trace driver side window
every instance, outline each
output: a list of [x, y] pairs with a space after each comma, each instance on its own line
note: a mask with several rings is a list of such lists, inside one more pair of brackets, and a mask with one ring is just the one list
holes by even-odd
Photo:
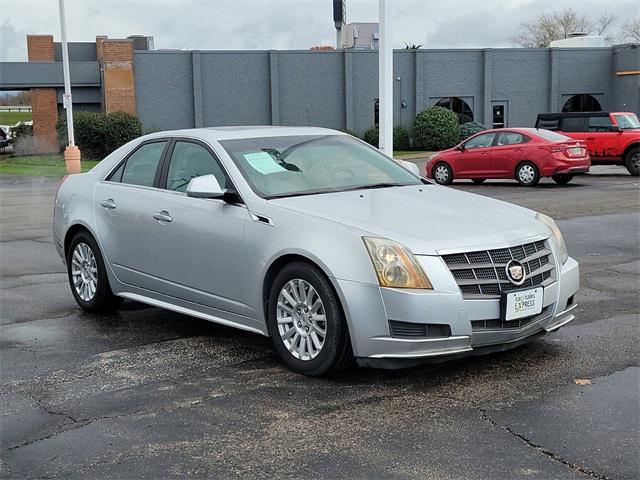
[[495, 133], [489, 133], [487, 134], [482, 134], [468, 140], [464, 145], [466, 149], [470, 149], [488, 147], [492, 145], [494, 139]]
[[173, 149], [167, 175], [166, 185], [166, 189], [174, 191], [185, 192], [188, 185], [191, 179], [204, 175], [213, 174], [221, 187], [224, 188], [227, 186], [227, 177], [217, 161], [206, 148], [199, 144], [185, 141], [177, 141]]

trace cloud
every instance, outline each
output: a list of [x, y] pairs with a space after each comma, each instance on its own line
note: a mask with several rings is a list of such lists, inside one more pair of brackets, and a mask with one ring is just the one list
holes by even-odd
[[[307, 49], [314, 45], [335, 43], [331, 0], [66, 0], [69, 41], [94, 41], [97, 34], [116, 38], [139, 34], [155, 36], [155, 48], [212, 49]], [[422, 44], [427, 48], [493, 47], [509, 46], [511, 36], [517, 32], [519, 23], [545, 12], [570, 7], [596, 17], [606, 10], [621, 19], [628, 18], [629, 12], [637, 11], [636, 0], [611, 0], [607, 2], [586, 0], [393, 0], [394, 45], [401, 49], [404, 42]], [[58, 3], [50, 0], [2, 0], [4, 21], [0, 35], [0, 61], [26, 61], [26, 33], [51, 33], [59, 41]], [[347, 21], [378, 21], [378, 0], [347, 0]]]

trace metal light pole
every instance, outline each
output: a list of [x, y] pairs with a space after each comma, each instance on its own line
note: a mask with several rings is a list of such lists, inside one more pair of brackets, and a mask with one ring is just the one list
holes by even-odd
[[64, 88], [63, 105], [66, 111], [68, 138], [68, 145], [65, 150], [64, 155], [67, 174], [80, 173], [80, 160], [81, 156], [80, 151], [75, 145], [72, 106], [72, 99], [70, 81], [69, 63], [66, 30], [66, 22], [64, 0], [59, 0], [59, 9], [62, 49], [64, 84]]
[[393, 156], [393, 50], [391, 10], [389, 0], [379, 0], [379, 28], [380, 32], [379, 47], [379, 149], [389, 156]]

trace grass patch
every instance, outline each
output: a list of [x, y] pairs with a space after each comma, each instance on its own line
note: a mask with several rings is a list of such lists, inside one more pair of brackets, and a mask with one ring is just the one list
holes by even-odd
[[432, 155], [434, 152], [423, 150], [410, 150], [406, 151], [394, 151], [393, 153], [393, 157], [395, 158], [410, 157], [426, 157]]
[[[64, 159], [62, 155], [45, 155], [41, 156], [8, 157], [0, 159], [0, 174], [9, 174], [35, 176], [43, 176], [60, 177], [65, 175], [66, 171]], [[81, 166], [82, 172], [86, 172], [95, 166], [99, 162], [94, 160], [81, 160]]]
[[32, 112], [0, 112], [0, 125], [7, 125], [12, 126], [21, 121], [28, 121], [32, 120]]

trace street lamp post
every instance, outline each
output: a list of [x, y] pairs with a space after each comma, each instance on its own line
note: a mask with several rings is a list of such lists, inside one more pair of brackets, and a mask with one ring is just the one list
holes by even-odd
[[64, 88], [63, 105], [66, 111], [68, 138], [68, 145], [65, 150], [64, 155], [67, 174], [80, 173], [81, 169], [80, 165], [81, 153], [77, 146], [75, 146], [72, 105], [72, 99], [70, 81], [69, 63], [66, 30], [66, 22], [64, 0], [59, 0], [59, 10], [62, 48], [64, 83]]
[[387, 0], [379, 0], [379, 27], [380, 31], [379, 50], [379, 149], [389, 156], [393, 156], [393, 55], [392, 22], [390, 7], [390, 2]]

